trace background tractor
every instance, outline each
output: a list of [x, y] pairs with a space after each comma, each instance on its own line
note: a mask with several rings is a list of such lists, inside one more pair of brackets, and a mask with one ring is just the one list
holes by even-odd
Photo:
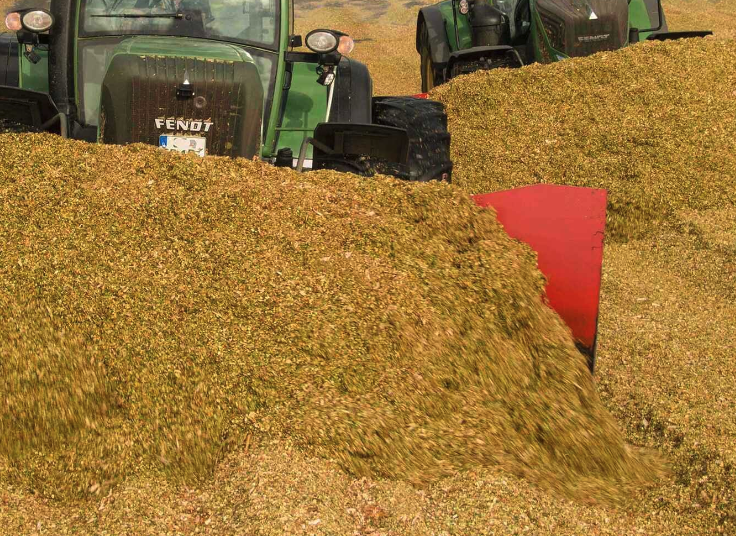
[[437, 4], [422, 8], [417, 18], [416, 48], [421, 57], [422, 92], [426, 92], [456, 76], [478, 70], [505, 67], [518, 67], [535, 62], [548, 63], [572, 57], [587, 56], [597, 52], [614, 50], [645, 40], [659, 40], [709, 36], [711, 31], [669, 32], [660, 0], [446, 0]]

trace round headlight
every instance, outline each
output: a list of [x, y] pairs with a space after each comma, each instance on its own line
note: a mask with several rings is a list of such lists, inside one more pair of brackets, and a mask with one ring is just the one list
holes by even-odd
[[307, 35], [306, 42], [307, 47], [313, 51], [319, 53], [328, 53], [334, 51], [338, 45], [338, 37], [331, 32], [323, 30], [314, 30]]
[[8, 13], [5, 19], [5, 24], [9, 31], [18, 31], [22, 29], [21, 18], [19, 12], [12, 12]]
[[49, 13], [43, 10], [33, 10], [26, 13], [22, 16], [22, 25], [27, 30], [36, 33], [44, 32], [50, 29], [53, 23], [53, 19]]

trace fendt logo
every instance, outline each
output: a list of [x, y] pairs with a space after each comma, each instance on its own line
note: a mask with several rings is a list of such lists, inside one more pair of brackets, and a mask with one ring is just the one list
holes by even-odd
[[577, 38], [579, 42], [595, 42], [607, 40], [610, 36], [610, 34], [598, 34], [600, 35], [584, 36], [580, 36]]
[[177, 130], [175, 131], [203, 132], [208, 132], [213, 125], [212, 122], [204, 120], [182, 120], [170, 118], [166, 119], [159, 118], [155, 119], [156, 129], [164, 129], [172, 131]]

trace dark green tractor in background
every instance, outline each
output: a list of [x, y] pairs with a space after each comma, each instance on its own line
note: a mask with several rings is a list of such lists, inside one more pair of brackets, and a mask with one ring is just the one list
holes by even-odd
[[535, 62], [548, 63], [572, 57], [587, 56], [597, 52], [614, 50], [645, 40], [659, 40], [709, 36], [711, 31], [669, 32], [660, 0], [446, 0], [420, 10], [417, 23], [416, 46], [421, 58], [422, 91], [426, 92], [456, 76], [478, 70], [505, 67], [518, 67]]
[[[174, 151], [261, 159], [285, 167], [329, 168], [366, 174], [381, 172], [412, 180], [450, 180], [451, 168], [446, 116], [440, 103], [409, 97], [372, 97], [372, 80], [365, 65], [347, 57], [354, 47], [351, 37], [334, 30], [315, 29], [302, 39], [293, 30], [293, 0], [51, 0], [49, 9], [25, 9], [8, 14], [5, 23], [11, 32], [0, 37], [0, 122], [4, 128], [51, 131], [76, 139], [118, 144], [147, 143]], [[310, 52], [297, 52], [304, 42]]]

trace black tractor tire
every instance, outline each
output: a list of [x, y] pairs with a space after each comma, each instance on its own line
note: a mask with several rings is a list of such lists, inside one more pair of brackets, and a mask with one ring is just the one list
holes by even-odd
[[329, 120], [331, 122], [356, 123], [371, 123], [373, 83], [366, 65], [355, 60], [343, 57], [337, 67], [337, 76], [334, 89], [334, 95]]
[[422, 92], [427, 93], [435, 87], [443, 83], [443, 75], [441, 71], [437, 69], [432, 61], [428, 30], [426, 24], [423, 24], [420, 35], [420, 57], [421, 83]]
[[408, 164], [408, 176], [406, 180], [424, 182], [435, 180], [451, 182], [452, 165], [450, 154], [450, 134], [447, 128], [447, 117], [442, 103], [435, 101], [410, 97], [375, 97], [373, 101], [373, 113], [374, 123], [403, 129], [407, 131], [409, 139]]

